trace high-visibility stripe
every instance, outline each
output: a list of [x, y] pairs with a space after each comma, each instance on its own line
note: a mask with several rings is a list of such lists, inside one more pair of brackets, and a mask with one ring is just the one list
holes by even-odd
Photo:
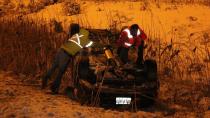
[[[74, 43], [80, 47], [81, 48], [82, 48], [84, 47], [80, 45], [80, 37], [83, 37], [85, 35], [81, 35], [75, 34], [75, 36], [73, 36], [68, 40]], [[76, 39], [77, 39], [77, 41], [73, 40]]]
[[[133, 38], [133, 36], [131, 34], [129, 29], [126, 29], [122, 31], [125, 31], [127, 33], [128, 37], [129, 38]], [[141, 34], [140, 30], [138, 28], [137, 35], [137, 36]]]
[[[83, 47], [80, 43], [80, 37], [81, 37], [85, 36], [83, 35], [74, 34], [76, 35], [72, 37], [68, 40], [74, 43], [80, 47], [80, 48], [84, 48]], [[85, 47], [90, 47], [93, 43], [91, 40]], [[77, 39], [77, 41], [73, 40], [76, 39]]]
[[141, 34], [140, 30], [138, 28], [137, 35], [137, 36]]
[[124, 43], [125, 45], [130, 47], [132, 44], [126, 42]]
[[133, 38], [133, 36], [131, 34], [129, 29], [127, 29], [123, 30], [127, 33], [128, 37], [129, 38]]
[[93, 43], [91, 40], [85, 47], [90, 47]]
[[79, 44], [77, 44], [79, 43], [73, 40], [68, 40], [74, 43], [80, 47], [80, 48], [84, 48]]
[[77, 39], [78, 44], [80, 44], [80, 37], [83, 37], [85, 35], [81, 35], [75, 34], [75, 36], [71, 37], [70, 40]]

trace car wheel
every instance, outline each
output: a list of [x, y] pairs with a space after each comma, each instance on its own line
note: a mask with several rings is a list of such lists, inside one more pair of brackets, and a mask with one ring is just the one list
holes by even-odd
[[144, 68], [146, 79], [147, 86], [149, 87], [148, 92], [147, 90], [144, 94], [143, 92], [141, 97], [140, 103], [141, 101], [140, 106], [141, 107], [148, 107], [154, 104], [157, 98], [159, 89], [159, 82], [157, 74], [157, 64], [155, 60], [145, 60], [144, 64]]
[[156, 81], [157, 79], [157, 65], [156, 61], [152, 60], [146, 60], [144, 63], [144, 69], [146, 73], [147, 80], [149, 80], [154, 81], [152, 80]]

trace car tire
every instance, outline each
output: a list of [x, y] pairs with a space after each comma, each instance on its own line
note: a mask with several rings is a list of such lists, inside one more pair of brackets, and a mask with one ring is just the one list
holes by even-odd
[[144, 68], [146, 79], [146, 84], [147, 82], [148, 86], [151, 86], [152, 85], [151, 89], [147, 92], [142, 94], [140, 102], [140, 107], [148, 107], [154, 104], [158, 96], [159, 86], [159, 82], [157, 72], [157, 64], [155, 60], [145, 60], [144, 64]]
[[157, 79], [157, 64], [155, 60], [146, 60], [144, 63], [144, 69], [146, 73], [147, 80], [156, 81]]

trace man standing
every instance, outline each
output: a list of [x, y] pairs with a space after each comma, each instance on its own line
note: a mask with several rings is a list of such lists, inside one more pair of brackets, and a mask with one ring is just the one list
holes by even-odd
[[118, 40], [117, 41], [118, 51], [117, 49], [118, 56], [119, 56], [121, 60], [124, 64], [128, 62], [128, 54], [129, 48], [133, 47], [134, 45], [138, 50], [138, 57], [136, 62], [137, 66], [141, 66], [143, 63], [143, 54], [144, 44], [144, 40], [148, 39], [147, 38], [146, 34], [144, 32], [137, 24], [134, 24], [129, 27], [124, 29], [123, 29]]
[[56, 55], [53, 63], [52, 66], [47, 72], [42, 79], [42, 89], [43, 89], [47, 86], [47, 82], [48, 80], [55, 71], [57, 69], [58, 69], [58, 73], [55, 80], [54, 79], [53, 83], [51, 87], [51, 90], [53, 94], [57, 94], [59, 92], [59, 88], [61, 83], [61, 79], [70, 62], [77, 53], [78, 52], [84, 48], [87, 47], [91, 46], [93, 42], [89, 40], [89, 33], [88, 31], [84, 29], [80, 29], [80, 28], [79, 24], [74, 24], [74, 23], [70, 25], [70, 37], [67, 42], [62, 45], [59, 51]]

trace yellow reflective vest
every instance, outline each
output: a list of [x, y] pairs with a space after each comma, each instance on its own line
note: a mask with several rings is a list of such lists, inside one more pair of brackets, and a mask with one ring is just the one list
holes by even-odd
[[84, 29], [80, 29], [79, 33], [78, 33], [74, 35], [70, 38], [69, 37], [68, 41], [61, 46], [61, 49], [63, 49], [68, 53], [73, 56], [82, 49], [82, 48], [91, 46], [93, 42], [89, 40], [89, 33], [88, 31]]

